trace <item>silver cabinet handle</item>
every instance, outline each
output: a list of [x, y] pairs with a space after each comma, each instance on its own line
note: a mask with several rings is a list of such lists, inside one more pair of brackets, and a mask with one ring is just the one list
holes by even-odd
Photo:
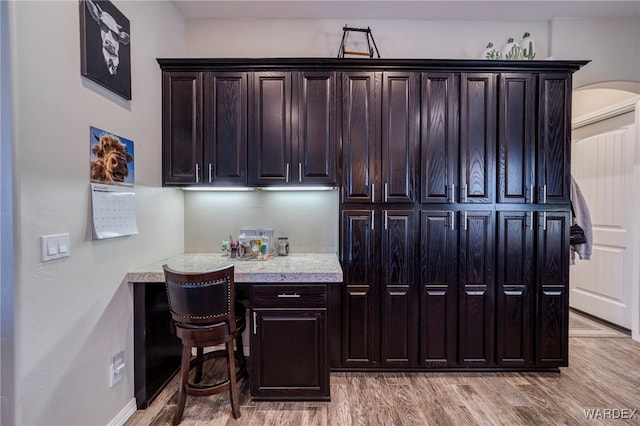
[[450, 195], [449, 202], [455, 202], [455, 184], [451, 184], [450, 191]]
[[371, 214], [371, 230], [374, 230], [375, 228], [375, 219], [374, 212], [372, 209]]
[[546, 210], [543, 214], [543, 230], [546, 231], [547, 229], [547, 214]]
[[450, 221], [450, 228], [453, 230], [455, 230], [455, 213], [454, 211], [450, 211], [451, 216]]
[[290, 182], [289, 181], [289, 177], [290, 167], [289, 163], [286, 163], [285, 180], [286, 183]]
[[386, 181], [384, 184], [384, 202], [387, 202], [388, 198], [388, 185]]
[[468, 227], [468, 212], [465, 211], [464, 214], [464, 230], [467, 231]]
[[302, 183], [302, 164], [300, 161], [298, 165], [299, 182], [300, 183]]
[[532, 231], [533, 231], [534, 227], [534, 212], [529, 213], [531, 214], [529, 226], [529, 230]]
[[300, 295], [296, 293], [290, 294], [284, 293], [282, 293], [277, 295], [278, 298], [298, 298], [302, 297]]
[[[534, 203], [534, 186], [532, 183], [530, 186], [530, 203]], [[533, 220], [533, 217], [532, 218]]]
[[257, 334], [257, 315], [255, 311], [253, 311], [253, 333], [254, 335]]
[[211, 183], [212, 181], [212, 171], [213, 167], [211, 163], [209, 163], [208, 168], [208, 175], [209, 173], [208, 182]]
[[387, 230], [388, 228], [388, 212], [386, 209], [384, 212], [384, 229]]
[[375, 203], [375, 185], [373, 182], [371, 185], [371, 202], [374, 203]]
[[461, 196], [462, 202], [467, 202], [467, 186], [466, 184], [462, 186], [461, 187]]
[[547, 204], [547, 186], [545, 183], [543, 186], [543, 203]]
[[195, 163], [195, 182], [198, 183], [200, 182], [199, 176], [200, 172], [200, 168], [198, 163]]

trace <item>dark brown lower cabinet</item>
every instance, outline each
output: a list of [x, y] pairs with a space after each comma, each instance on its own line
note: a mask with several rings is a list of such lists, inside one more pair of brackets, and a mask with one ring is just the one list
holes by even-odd
[[418, 211], [375, 208], [342, 210], [342, 262], [345, 281], [342, 296], [342, 362], [331, 367], [348, 370], [518, 369], [522, 370], [551, 369], [568, 365], [568, 232], [569, 216], [566, 210], [549, 211], [521, 208], [502, 211], [490, 207], [471, 209], [423, 209]]
[[327, 296], [326, 284], [306, 284], [270, 285], [252, 285], [251, 290], [251, 302], [252, 310], [250, 348], [251, 370], [250, 376], [252, 397], [257, 400], [330, 400], [329, 373], [327, 350]]

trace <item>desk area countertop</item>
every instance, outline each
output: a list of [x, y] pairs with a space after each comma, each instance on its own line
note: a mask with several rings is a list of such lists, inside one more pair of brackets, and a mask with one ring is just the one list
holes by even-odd
[[128, 272], [126, 276], [126, 281], [132, 283], [153, 283], [164, 282], [164, 274], [161, 266], [166, 263], [170, 268], [184, 272], [199, 272], [216, 269], [232, 264], [235, 266], [235, 282], [241, 283], [343, 283], [343, 274], [339, 260], [336, 254], [326, 253], [317, 253], [291, 254], [287, 256], [274, 256], [267, 260], [247, 260], [233, 259], [223, 253], [188, 253], [171, 257]]

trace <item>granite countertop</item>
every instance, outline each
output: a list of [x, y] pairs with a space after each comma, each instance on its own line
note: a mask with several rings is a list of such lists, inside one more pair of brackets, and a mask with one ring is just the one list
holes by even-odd
[[287, 256], [274, 256], [267, 260], [246, 260], [234, 259], [222, 253], [190, 253], [171, 257], [131, 271], [127, 273], [125, 280], [132, 283], [151, 283], [164, 282], [164, 274], [161, 266], [166, 263], [172, 269], [184, 272], [196, 272], [217, 269], [231, 264], [235, 265], [235, 281], [241, 283], [281, 283], [292, 282], [301, 283], [308, 282], [343, 283], [343, 273], [337, 255], [324, 253], [291, 254]]

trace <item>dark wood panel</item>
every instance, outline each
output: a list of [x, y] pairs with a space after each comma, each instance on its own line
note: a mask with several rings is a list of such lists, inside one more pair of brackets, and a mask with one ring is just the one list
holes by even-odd
[[203, 181], [207, 183], [247, 185], [247, 105], [248, 89], [246, 73], [238, 72], [230, 73], [206, 73], [204, 81], [205, 100], [204, 105], [204, 132], [205, 136], [204, 155], [206, 161], [203, 165]]
[[534, 312], [535, 293], [534, 282], [533, 260], [535, 256], [534, 247], [534, 236], [535, 232], [533, 212], [517, 211], [498, 212], [498, 240], [496, 265], [497, 301], [496, 317], [497, 341], [497, 361], [499, 365], [508, 366], [528, 366], [533, 364]]
[[163, 74], [163, 181], [165, 185], [179, 185], [200, 183], [202, 177], [203, 157], [202, 122], [202, 73], [196, 72], [169, 72]]
[[342, 337], [342, 364], [346, 367], [357, 367], [370, 366], [376, 364], [379, 358], [379, 328], [376, 312], [378, 295], [377, 282], [377, 267], [378, 257], [374, 230], [376, 225], [375, 210], [342, 210], [341, 235], [342, 243], [341, 260], [344, 279]]
[[498, 149], [498, 185], [497, 202], [502, 203], [534, 203], [534, 172], [535, 154], [534, 150], [535, 138], [535, 76], [528, 74], [506, 73], [500, 75], [499, 120]]
[[300, 73], [300, 83], [298, 105], [298, 161], [293, 172], [293, 181], [300, 183], [312, 183], [333, 184], [337, 183], [337, 166], [338, 128], [337, 85], [335, 72], [315, 72], [307, 71]]
[[458, 184], [457, 176], [458, 126], [458, 101], [459, 77], [451, 73], [423, 73], [421, 79], [421, 152], [420, 156], [421, 192], [421, 203], [442, 203], [455, 202], [457, 195], [455, 189]]
[[420, 360], [420, 365], [427, 367], [451, 367], [456, 365], [457, 341], [457, 281], [455, 264], [457, 266], [457, 231], [455, 227], [457, 213], [452, 211], [421, 211], [420, 222], [420, 276], [421, 290], [419, 324]]
[[461, 216], [459, 274], [459, 338], [458, 345], [459, 363], [468, 366], [490, 366], [494, 364], [495, 325], [494, 310], [495, 291], [494, 256], [495, 235], [494, 226], [494, 213], [490, 211], [462, 211]]
[[254, 307], [256, 325], [254, 329], [258, 330], [252, 335], [252, 394], [255, 399], [307, 399], [317, 397], [329, 399], [329, 381], [326, 354], [326, 312], [322, 310], [264, 310]]
[[342, 142], [343, 146], [342, 191], [342, 202], [372, 202], [380, 199], [380, 173], [378, 166], [380, 159], [380, 137], [379, 133], [380, 117], [381, 74], [368, 72], [351, 72], [342, 74]]
[[382, 202], [391, 202], [412, 203], [415, 199], [415, 160], [418, 151], [417, 136], [417, 131], [419, 124], [419, 73], [401, 73], [385, 72], [383, 76], [382, 115]]
[[570, 173], [571, 125], [570, 107], [571, 99], [571, 74], [549, 74], [541, 74], [539, 78], [539, 118], [538, 175], [539, 197], [542, 202], [551, 203], [568, 203], [570, 196]]
[[569, 313], [568, 298], [569, 274], [569, 250], [568, 241], [570, 221], [570, 216], [568, 212], [539, 212], [540, 220], [538, 229], [537, 268], [536, 357], [536, 366], [553, 367], [567, 366], [568, 360], [568, 317]]
[[261, 185], [289, 183], [291, 176], [292, 161], [291, 116], [292, 77], [290, 72], [260, 72], [254, 74], [250, 105], [252, 109], [250, 119], [250, 133], [253, 141], [249, 146], [249, 184]]
[[460, 202], [467, 203], [490, 203], [494, 201], [495, 161], [496, 113], [497, 109], [496, 90], [496, 75], [487, 73], [463, 73], [461, 77], [460, 156]]
[[405, 366], [415, 364], [417, 351], [416, 346], [416, 336], [415, 293], [414, 271], [415, 245], [414, 241], [415, 225], [415, 213], [411, 210], [383, 210], [382, 250], [381, 317], [381, 361], [382, 365]]

